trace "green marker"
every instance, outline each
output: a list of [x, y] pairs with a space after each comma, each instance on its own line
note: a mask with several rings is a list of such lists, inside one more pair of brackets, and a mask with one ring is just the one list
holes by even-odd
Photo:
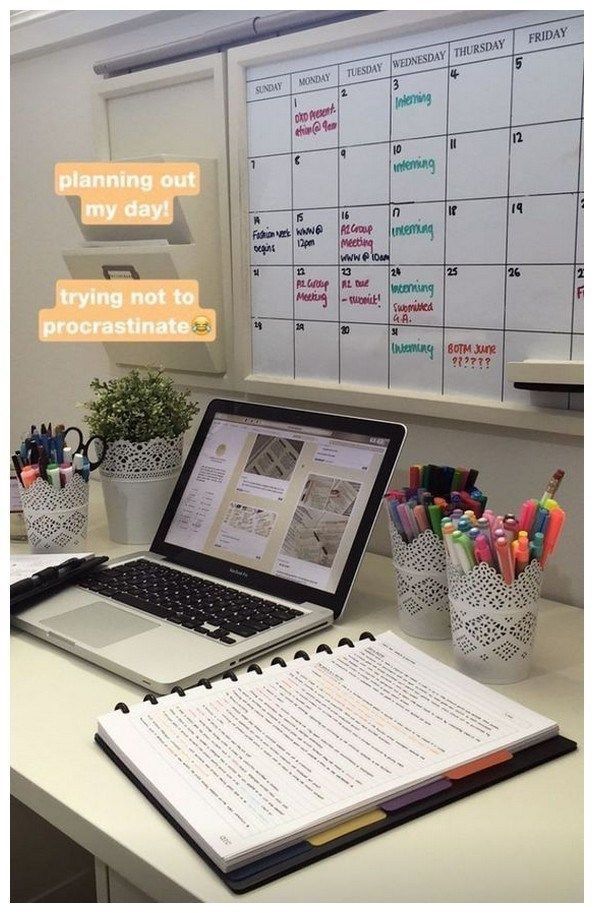
[[441, 508], [437, 505], [429, 505], [427, 509], [429, 514], [429, 519], [434, 533], [439, 539], [443, 539], [441, 525]]
[[475, 566], [476, 562], [472, 543], [469, 537], [464, 533], [458, 530], [452, 534], [452, 538], [455, 545], [462, 560], [463, 569], [468, 573]]
[[533, 539], [530, 543], [530, 560], [536, 559], [539, 561], [541, 560], [543, 548], [544, 538], [544, 534], [541, 532], [536, 532]]

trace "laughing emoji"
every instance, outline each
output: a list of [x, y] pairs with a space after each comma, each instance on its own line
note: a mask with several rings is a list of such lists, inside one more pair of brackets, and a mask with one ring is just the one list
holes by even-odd
[[208, 319], [204, 316], [198, 316], [192, 321], [191, 328], [194, 333], [198, 335], [206, 335], [210, 333], [212, 328], [211, 324]]

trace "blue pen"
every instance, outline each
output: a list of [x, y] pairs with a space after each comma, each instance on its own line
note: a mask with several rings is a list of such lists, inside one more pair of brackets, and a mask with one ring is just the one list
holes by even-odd
[[87, 482], [89, 481], [90, 473], [90, 462], [88, 457], [84, 456], [83, 459], [82, 476], [84, 481]]
[[457, 526], [458, 531], [467, 533], [471, 529], [472, 525], [470, 521], [466, 517], [462, 516], [459, 520]]
[[468, 532], [468, 536], [470, 537], [472, 541], [475, 541], [480, 534], [481, 534], [481, 530], [480, 529], [476, 527], [472, 527]]
[[391, 523], [396, 529], [402, 538], [406, 541], [408, 541], [403, 528], [397, 509], [398, 501], [394, 498], [387, 496], [386, 497], [385, 501]]
[[537, 511], [531, 532], [531, 538], [534, 538], [536, 533], [544, 533], [545, 531], [549, 515], [549, 511], [543, 507], [539, 507]]
[[60, 466], [63, 462], [63, 458], [64, 442], [62, 434], [57, 434], [53, 439], [53, 447], [55, 448], [56, 456], [56, 461]]
[[46, 454], [49, 460], [51, 455], [50, 442], [50, 437], [45, 433], [41, 433], [40, 435], [36, 435], [36, 440], [42, 447]]

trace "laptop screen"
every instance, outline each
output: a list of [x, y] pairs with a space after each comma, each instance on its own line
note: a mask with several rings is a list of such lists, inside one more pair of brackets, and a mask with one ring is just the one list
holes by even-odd
[[203, 554], [327, 592], [335, 593], [390, 441], [386, 438], [247, 416], [216, 412], [188, 479], [164, 539], [165, 543]]

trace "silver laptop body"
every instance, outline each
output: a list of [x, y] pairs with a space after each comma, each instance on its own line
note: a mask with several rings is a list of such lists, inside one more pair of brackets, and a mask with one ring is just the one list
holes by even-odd
[[71, 587], [11, 618], [15, 626], [162, 695], [176, 686], [185, 687], [222, 673], [331, 623], [342, 613], [407, 430], [399, 424], [225, 400], [212, 400], [205, 414], [150, 549], [121, 557], [101, 566], [107, 569], [142, 559], [236, 591], [239, 605], [248, 594], [300, 614], [245, 637], [229, 633], [223, 643], [214, 625], [202, 625], [202, 633], [82, 586]]

